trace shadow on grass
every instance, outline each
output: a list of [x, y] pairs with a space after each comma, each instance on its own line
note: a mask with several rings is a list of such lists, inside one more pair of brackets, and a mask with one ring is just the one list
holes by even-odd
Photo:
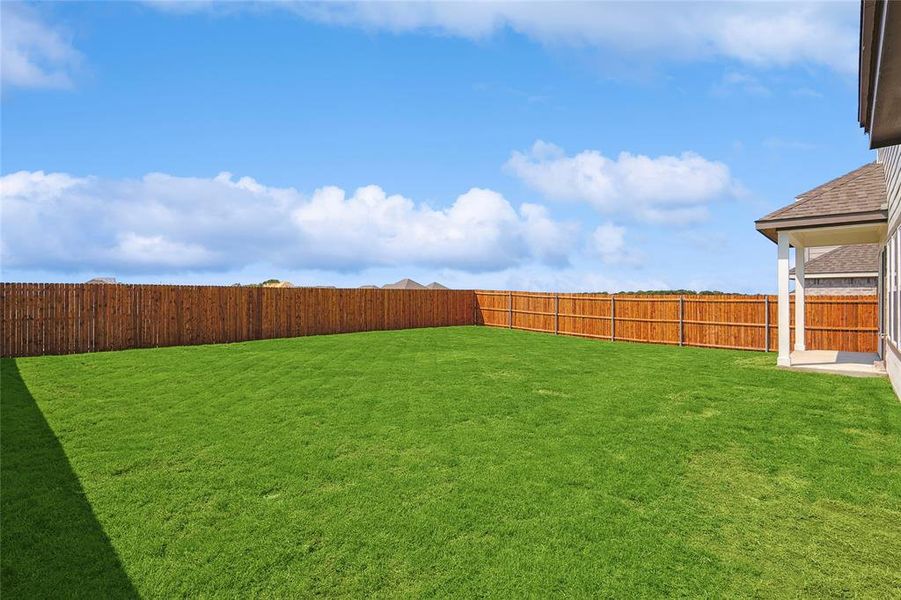
[[0, 464], [0, 543], [0, 588], [4, 597], [15, 598], [59, 597], [134, 598], [138, 596], [114, 549], [95, 516], [77, 476], [73, 471], [63, 449], [29, 391], [20, 374], [15, 359], [3, 359], [0, 365]]

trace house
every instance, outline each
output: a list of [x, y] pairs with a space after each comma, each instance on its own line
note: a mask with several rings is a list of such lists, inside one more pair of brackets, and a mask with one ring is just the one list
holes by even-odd
[[390, 284], [383, 285], [383, 289], [404, 289], [409, 290], [416, 289], [420, 290], [423, 289], [427, 289], [422, 285], [415, 281], [408, 278], [404, 278], [397, 282]]
[[[877, 296], [879, 304], [879, 334], [877, 351], [875, 355], [835, 357], [834, 362], [865, 362], [882, 361], [896, 391], [901, 395], [901, 247], [901, 4], [882, 0], [863, 0], [861, 5], [859, 69], [859, 101], [858, 122], [868, 135], [871, 147], [877, 151], [876, 160], [800, 195], [794, 202], [756, 221], [756, 229], [777, 243], [778, 319], [778, 365], [804, 364], [808, 359], [805, 343], [804, 301], [806, 293], [805, 257], [809, 248], [863, 244], [873, 244], [878, 251]], [[789, 277], [790, 247], [795, 247], [796, 258], [795, 333], [794, 353], [791, 348]]]
[[[875, 295], [877, 291], [880, 248], [878, 244], [855, 244], [846, 246], [806, 248], [804, 254], [805, 263], [804, 268], [805, 277], [804, 288], [806, 295]], [[790, 270], [790, 278], [795, 279], [795, 268]]]
[[428, 289], [432, 289], [445, 290], [450, 289], [445, 286], [437, 282], [434, 282], [434, 281], [424, 286]]
[[117, 284], [117, 281], [115, 277], [95, 277], [84, 283], [89, 284]]

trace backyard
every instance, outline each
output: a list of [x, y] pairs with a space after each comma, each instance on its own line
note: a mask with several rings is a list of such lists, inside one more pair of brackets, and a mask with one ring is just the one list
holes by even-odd
[[332, 596], [779, 596], [898, 596], [901, 586], [901, 408], [887, 381], [778, 371], [772, 354], [610, 342], [482, 327], [447, 327], [2, 360], [2, 584], [4, 595], [16, 597]]

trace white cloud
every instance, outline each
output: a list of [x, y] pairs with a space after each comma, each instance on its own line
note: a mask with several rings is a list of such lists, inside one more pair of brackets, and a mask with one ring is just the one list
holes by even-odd
[[32, 88], [67, 88], [72, 86], [71, 74], [81, 61], [81, 55], [72, 45], [63, 32], [42, 20], [37, 11], [20, 2], [3, 2], [0, 9], [0, 80], [3, 87], [10, 86]]
[[605, 265], [639, 265], [642, 258], [626, 242], [626, 228], [606, 221], [594, 229], [589, 241], [589, 254], [598, 256]]
[[609, 159], [593, 149], [569, 157], [558, 146], [538, 140], [528, 152], [513, 152], [505, 167], [508, 172], [518, 177], [526, 184], [552, 199], [587, 202], [603, 213], [627, 213], [643, 221], [681, 223], [701, 220], [707, 217], [707, 204], [719, 198], [740, 193], [740, 187], [732, 178], [728, 166], [720, 162], [708, 160], [694, 152], [685, 152], [678, 156], [662, 156], [654, 158], [623, 152], [615, 159]]
[[499, 270], [522, 264], [565, 265], [579, 237], [576, 225], [553, 220], [541, 205], [524, 204], [517, 210], [498, 192], [473, 187], [446, 208], [432, 208], [399, 195], [389, 195], [377, 186], [362, 187], [350, 195], [335, 187], [320, 188], [308, 197], [291, 188], [268, 187], [248, 177], [237, 179], [225, 172], [214, 178], [193, 178], [154, 173], [137, 180], [113, 180], [39, 172], [18, 172], [0, 178], [3, 231], [3, 264], [6, 269], [36, 269], [61, 272], [112, 271], [120, 274], [195, 271], [213, 272], [236, 271], [253, 264], [266, 264], [281, 268], [356, 271], [367, 268], [412, 265], [450, 268], [471, 272]]
[[321, 22], [396, 32], [421, 31], [479, 39], [506, 28], [531, 37], [545, 44], [609, 48], [631, 57], [642, 56], [670, 60], [683, 60], [722, 57], [757, 67], [781, 67], [799, 64], [821, 65], [852, 75], [857, 69], [858, 3], [847, 2], [789, 3], [785, 2], [715, 3], [711, 2], [605, 3], [502, 2], [498, 3], [437, 2], [401, 3], [364, 2], [356, 3], [287, 3], [278, 5], [295, 11], [307, 18]]

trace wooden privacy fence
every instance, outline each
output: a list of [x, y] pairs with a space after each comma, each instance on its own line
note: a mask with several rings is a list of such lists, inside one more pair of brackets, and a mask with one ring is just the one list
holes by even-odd
[[152, 285], [40, 284], [1, 283], [0, 288], [0, 342], [1, 356], [29, 356], [179, 345], [206, 344], [348, 332], [474, 324], [474, 294], [467, 290], [411, 290], [186, 286]]
[[[476, 291], [476, 324], [594, 338], [716, 348], [775, 351], [778, 345], [776, 296], [696, 295], [625, 295], [536, 293], [501, 291]], [[862, 352], [877, 352], [878, 308], [876, 296], [810, 296], [805, 299], [806, 348]], [[792, 344], [794, 344], [794, 299], [791, 303]]]
[[[221, 343], [334, 333], [456, 325], [485, 325], [603, 339], [751, 350], [777, 350], [776, 303], [775, 296], [623, 295], [530, 293], [502, 291], [228, 287], [147, 285], [40, 284], [1, 283], [0, 288], [0, 350], [1, 356], [29, 356], [164, 346]], [[807, 348], [875, 352], [877, 347], [877, 302], [875, 296], [816, 296], [806, 298]]]

